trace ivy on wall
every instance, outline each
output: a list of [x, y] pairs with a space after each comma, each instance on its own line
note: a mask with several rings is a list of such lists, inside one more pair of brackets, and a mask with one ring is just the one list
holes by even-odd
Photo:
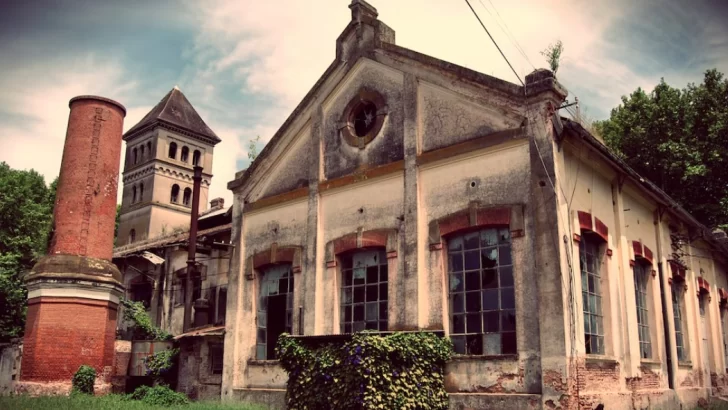
[[134, 340], [153, 340], [164, 341], [172, 339], [172, 335], [165, 331], [153, 325], [151, 319], [147, 313], [144, 305], [140, 302], [135, 302], [123, 298], [120, 302], [124, 309], [124, 319], [134, 323]]
[[423, 332], [411, 333], [394, 333], [383, 337], [375, 333], [362, 332], [354, 335], [349, 341], [310, 347], [290, 335], [284, 334], [279, 338], [276, 352], [282, 366], [289, 375], [286, 398], [288, 410], [316, 409], [448, 409], [448, 398], [444, 384], [444, 366], [454, 352], [449, 338], [441, 338], [432, 333]]

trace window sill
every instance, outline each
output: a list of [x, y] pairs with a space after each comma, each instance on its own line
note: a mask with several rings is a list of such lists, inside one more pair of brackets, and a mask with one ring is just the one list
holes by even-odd
[[609, 356], [601, 355], [587, 355], [585, 361], [586, 365], [596, 365], [600, 367], [616, 367], [619, 363], [617, 359], [613, 357]]
[[451, 356], [451, 361], [494, 361], [517, 360], [518, 358], [518, 354], [488, 355], [465, 355], [455, 354]]
[[692, 368], [693, 366], [692, 362], [688, 361], [682, 361], [678, 362], [678, 367], [683, 368]]
[[661, 366], [662, 364], [663, 363], [659, 360], [655, 359], [641, 359], [640, 363], [643, 365], [657, 366]]
[[278, 366], [280, 365], [280, 361], [276, 359], [274, 360], [266, 360], [252, 359], [248, 359], [248, 364], [252, 366], [261, 366], [265, 367], [274, 366]]

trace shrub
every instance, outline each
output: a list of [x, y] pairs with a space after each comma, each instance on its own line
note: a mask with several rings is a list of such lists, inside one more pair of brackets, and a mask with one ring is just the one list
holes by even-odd
[[96, 376], [96, 370], [92, 367], [85, 365], [81, 365], [77, 371], [74, 375], [72, 381], [73, 391], [75, 392], [87, 394], [94, 394], [94, 384]]
[[189, 404], [189, 399], [184, 394], [176, 392], [167, 386], [161, 385], [152, 387], [146, 386], [140, 386], [132, 393], [128, 395], [128, 399], [141, 401], [144, 403], [151, 406], [175, 406]]
[[419, 332], [415, 333], [395, 333], [384, 337], [373, 333], [359, 333], [354, 335], [350, 341], [343, 343], [331, 343], [315, 348], [306, 347], [293, 337], [285, 334], [280, 337], [277, 346], [277, 354], [283, 367], [289, 375], [286, 397], [288, 409], [448, 409], [448, 398], [444, 385], [444, 365], [452, 354], [452, 344], [448, 338], [440, 338], [431, 333]]
[[167, 376], [169, 372], [174, 366], [174, 361], [180, 350], [176, 348], [174, 349], [169, 349], [158, 352], [148, 356], [143, 360], [147, 368], [147, 375], [156, 378], [162, 378]]
[[120, 301], [124, 309], [124, 319], [134, 322], [134, 337], [139, 340], [159, 340], [163, 341], [172, 339], [172, 335], [165, 331], [153, 325], [151, 319], [147, 313], [143, 303], [124, 299]]

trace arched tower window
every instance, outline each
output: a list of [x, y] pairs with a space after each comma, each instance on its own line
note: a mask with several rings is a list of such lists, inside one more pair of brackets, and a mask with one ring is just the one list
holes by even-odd
[[290, 264], [276, 264], [263, 269], [260, 286], [257, 320], [258, 327], [257, 331], [256, 356], [258, 360], [275, 360], [275, 346], [280, 335], [285, 332], [292, 333], [293, 290], [293, 276]]
[[169, 147], [169, 152], [168, 154], [169, 158], [175, 159], [176, 158], [177, 148], [177, 144], [173, 142], [172, 142]]
[[143, 143], [140, 147], [140, 157], [143, 161], [145, 153], [145, 147]]
[[154, 157], [152, 150], [152, 142], [150, 141], [148, 142], [147, 143], [147, 150], [150, 157]]
[[179, 186], [176, 184], [175, 183], [172, 187], [171, 194], [171, 201], [172, 203], [176, 203], [178, 202]]
[[132, 151], [133, 160], [133, 164], [137, 164], [138, 162], [138, 152], [136, 146]]
[[136, 186], [132, 186], [132, 199], [131, 204], [136, 203], [137, 199], [137, 190]]
[[190, 206], [192, 191], [190, 188], [185, 188], [183, 196], [183, 205], [188, 206]]
[[189, 149], [187, 146], [183, 146], [181, 150], [181, 154], [180, 159], [181, 161], [186, 162], [188, 161]]
[[142, 183], [140, 183], [139, 188], [139, 194], [138, 201], [142, 202], [141, 201], [143, 200], [144, 188], [144, 184]]
[[129, 233], [129, 241], [127, 242], [131, 243], [135, 241], [135, 229], [131, 229]]
[[192, 164], [196, 166], [199, 165], [200, 158], [201, 154], [199, 150], [195, 150], [193, 154], [193, 160]]

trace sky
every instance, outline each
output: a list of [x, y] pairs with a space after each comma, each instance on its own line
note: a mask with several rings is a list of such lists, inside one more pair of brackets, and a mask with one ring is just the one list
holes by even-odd
[[[248, 166], [248, 141], [260, 135], [259, 152], [334, 59], [336, 39], [351, 19], [347, 0], [276, 0], [173, 0], [106, 2], [86, 0], [4, 0], [0, 17], [0, 160], [17, 169], [36, 169], [49, 183], [58, 175], [69, 110], [68, 101], [76, 95], [93, 94], [115, 99], [127, 107], [124, 130], [134, 125], [176, 84], [222, 141], [215, 147], [210, 198], [222, 197], [231, 205], [233, 195], [225, 188], [236, 172]], [[521, 78], [535, 69], [548, 66], [539, 52], [558, 39], [565, 44], [558, 79], [570, 91], [569, 100], [578, 97], [582, 111], [595, 120], [608, 118], [610, 110], [639, 86], [650, 91], [662, 78], [675, 87], [701, 82], [704, 71], [713, 67], [728, 74], [728, 2], [659, 0], [626, 1], [540, 0], [469, 0]], [[515, 83], [519, 82], [463, 0], [369, 0], [379, 11], [379, 19], [396, 31], [396, 44]]]

